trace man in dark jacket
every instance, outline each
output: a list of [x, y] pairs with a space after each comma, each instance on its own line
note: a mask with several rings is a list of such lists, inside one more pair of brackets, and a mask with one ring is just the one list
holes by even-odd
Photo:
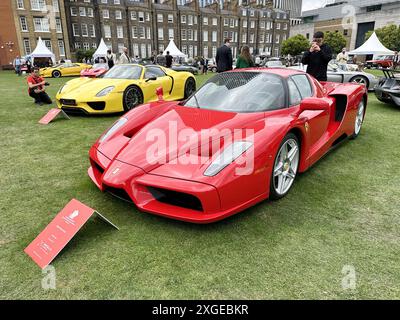
[[169, 51], [166, 52], [165, 60], [166, 66], [167, 68], [171, 68], [172, 67], [173, 57], [171, 56]]
[[332, 59], [332, 50], [328, 45], [324, 43], [324, 32], [315, 32], [313, 40], [311, 47], [308, 51], [304, 53], [302, 60], [303, 64], [307, 65], [307, 73], [311, 75], [319, 81], [327, 81], [327, 69], [329, 61]]
[[230, 70], [232, 70], [233, 60], [232, 55], [232, 51], [230, 47], [230, 39], [226, 38], [228, 39], [225, 39], [224, 44], [219, 48], [218, 48], [216, 56], [217, 70], [218, 73]]

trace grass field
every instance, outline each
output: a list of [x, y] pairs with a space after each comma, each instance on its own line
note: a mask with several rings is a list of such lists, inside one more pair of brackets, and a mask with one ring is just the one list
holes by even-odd
[[[267, 201], [219, 223], [208, 225], [194, 225], [170, 220], [139, 212], [135, 207], [99, 191], [87, 176], [88, 150], [97, 138], [117, 117], [74, 117], [69, 121], [61, 120], [44, 127], [37, 122], [49, 107], [37, 107], [27, 95], [25, 79], [8, 72], [0, 72], [0, 89], [2, 101], [0, 105], [0, 218], [0, 299], [7, 299], [118, 299], [364, 299], [400, 299], [400, 166], [399, 155], [400, 109], [378, 102], [371, 93], [365, 123], [358, 140], [345, 142], [298, 179], [289, 195], [280, 201], [273, 202]], [[42, 272], [23, 251], [71, 198], [76, 198], [101, 212], [121, 228], [118, 232], [96, 220], [90, 220], [53, 263], [56, 271], [56, 290], [45, 290], [41, 288]], [[356, 271], [356, 288], [345, 290], [342, 286], [344, 266], [350, 266]], [[50, 79], [49, 92], [53, 98], [58, 88], [66, 79]], [[199, 83], [206, 79], [198, 77]]]

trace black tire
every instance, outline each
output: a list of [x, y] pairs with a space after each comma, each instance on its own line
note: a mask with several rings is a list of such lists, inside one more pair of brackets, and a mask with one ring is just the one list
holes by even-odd
[[216, 71], [217, 73], [217, 68], [215, 67], [213, 67], [211, 71], [215, 73]]
[[136, 86], [128, 86], [125, 90], [123, 96], [123, 107], [125, 112], [132, 110], [132, 109], [141, 104], [143, 104], [144, 99], [143, 94], [140, 88]]
[[[296, 135], [292, 133], [288, 133], [284, 138], [281, 143], [278, 149], [277, 153], [275, 157], [274, 162], [272, 169], [270, 183], [270, 194], [269, 198], [272, 200], [277, 200], [282, 198], [286, 196], [290, 191], [292, 187], [297, 176], [298, 171], [298, 167], [300, 163], [300, 149], [301, 147], [298, 139]], [[294, 175], [293, 182], [292, 181], [289, 188], [286, 192], [282, 193], [278, 193], [275, 186], [276, 181], [276, 177], [274, 175], [275, 168], [275, 164], [279, 155], [281, 149], [284, 144], [290, 140], [295, 141], [297, 145], [298, 151], [297, 166], [296, 171]]]
[[184, 95], [184, 99], [186, 99], [190, 97], [196, 90], [196, 83], [194, 78], [193, 77], [189, 77], [186, 81], [185, 84]]
[[350, 80], [350, 82], [355, 82], [354, 80], [358, 78], [362, 79], [361, 78], [365, 81], [366, 88], [369, 89], [369, 81], [367, 77], [360, 75], [359, 75], [352, 77]]
[[60, 71], [56, 70], [55, 69], [52, 73], [52, 77], [54, 78], [58, 78], [62, 76]]

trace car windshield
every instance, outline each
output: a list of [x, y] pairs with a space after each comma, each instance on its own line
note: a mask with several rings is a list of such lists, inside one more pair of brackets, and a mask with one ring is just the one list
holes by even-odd
[[140, 78], [142, 71], [142, 67], [135, 65], [130, 66], [130, 65], [119, 65], [115, 66], [106, 73], [103, 78], [116, 79], [140, 79]]
[[277, 75], [261, 72], [252, 72], [230, 72], [218, 74], [206, 82], [184, 105], [190, 107], [230, 112], [248, 113], [255, 112], [260, 112], [282, 108], [285, 104], [285, 93], [282, 79]]

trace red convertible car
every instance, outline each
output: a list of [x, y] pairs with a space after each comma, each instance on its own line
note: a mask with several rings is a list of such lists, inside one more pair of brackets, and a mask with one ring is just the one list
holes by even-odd
[[80, 75], [83, 77], [88, 77], [92, 78], [99, 77], [106, 73], [107, 72], [109, 68], [107, 64], [105, 63], [97, 63], [99, 64], [95, 64], [89, 69], [85, 69], [81, 71]]
[[244, 69], [218, 74], [209, 80], [187, 100], [180, 102], [165, 102], [159, 92], [159, 101], [139, 106], [125, 114], [95, 142], [89, 153], [91, 166], [88, 171], [90, 177], [100, 190], [108, 192], [124, 200], [134, 203], [140, 210], [162, 216], [194, 223], [211, 223], [232, 215], [268, 198], [279, 199], [289, 192], [299, 172], [304, 172], [331, 149], [347, 138], [354, 138], [359, 135], [366, 111], [367, 93], [365, 86], [351, 83], [320, 83], [302, 71], [277, 68], [264, 69]]

